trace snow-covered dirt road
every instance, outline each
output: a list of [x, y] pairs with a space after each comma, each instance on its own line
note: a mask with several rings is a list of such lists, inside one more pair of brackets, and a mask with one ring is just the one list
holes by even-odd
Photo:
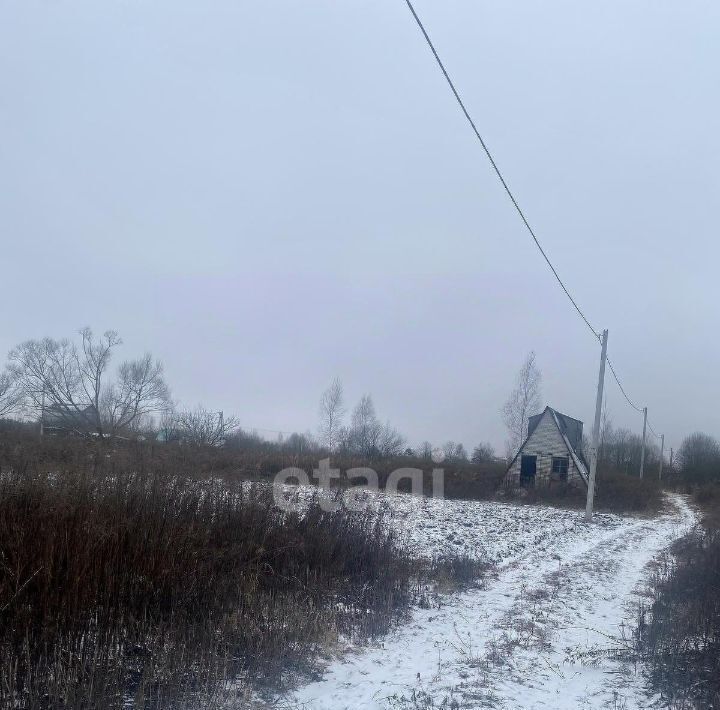
[[497, 574], [482, 588], [443, 598], [436, 608], [414, 610], [411, 620], [371, 648], [348, 649], [326, 668], [322, 680], [303, 687], [278, 703], [278, 707], [312, 710], [346, 710], [402, 708], [473, 708], [575, 710], [582, 708], [610, 708], [620, 710], [663, 707], [648, 695], [641, 670], [615, 659], [608, 651], [615, 649], [629, 631], [653, 560], [695, 523], [695, 514], [682, 496], [668, 496], [668, 511], [658, 518], [637, 518], [600, 514], [591, 525], [585, 524], [580, 513], [537, 506], [520, 506], [489, 502], [445, 501], [397, 496], [392, 505], [397, 525], [423, 555], [450, 548], [487, 556], [498, 564]]

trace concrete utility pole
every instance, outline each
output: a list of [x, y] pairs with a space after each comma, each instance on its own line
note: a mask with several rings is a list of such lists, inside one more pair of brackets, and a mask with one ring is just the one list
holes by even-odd
[[664, 434], [662, 434], [661, 437], [661, 451], [659, 469], [659, 480], [663, 479], [662, 478], [663, 469], [664, 445]]
[[608, 335], [608, 330], [604, 330], [602, 335], [601, 344], [601, 358], [597, 391], [594, 425], [593, 426], [588, 487], [586, 504], [585, 521], [592, 521], [595, 486], [599, 440], [604, 383], [605, 369]]
[[641, 452], [640, 475], [639, 477], [642, 479], [644, 474], [645, 448], [646, 442], [647, 413], [647, 407], [643, 408], [644, 419], [643, 426], [642, 447]]

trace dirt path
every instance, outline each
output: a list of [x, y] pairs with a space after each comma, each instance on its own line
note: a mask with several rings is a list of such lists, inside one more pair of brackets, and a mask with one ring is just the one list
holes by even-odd
[[[305, 686], [278, 706], [319, 710], [407, 708], [479, 708], [576, 710], [580, 708], [611, 708], [615, 710], [660, 707], [646, 692], [642, 674], [609, 657], [608, 652], [617, 646], [635, 615], [643, 581], [649, 573], [648, 564], [695, 522], [695, 515], [683, 497], [669, 497], [669, 512], [653, 520], [601, 515], [593, 525], [582, 524], [578, 513], [526, 506], [503, 506], [491, 503], [469, 504], [463, 511], [463, 527], [475, 514], [476, 529], [487, 527], [486, 546], [497, 547], [503, 560], [497, 576], [483, 588], [452, 597], [438, 609], [416, 610], [410, 623], [386, 637], [380, 646], [352, 651], [330, 665], [321, 681]], [[458, 514], [451, 509], [424, 510], [422, 521], [437, 535], [433, 514], [446, 522]], [[516, 544], [507, 547], [508, 530], [517, 537]], [[422, 539], [422, 525], [412, 533]], [[448, 529], [449, 540], [457, 533]]]

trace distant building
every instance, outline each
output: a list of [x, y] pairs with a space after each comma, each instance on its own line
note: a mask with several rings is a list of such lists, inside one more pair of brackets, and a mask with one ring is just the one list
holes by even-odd
[[96, 411], [94, 406], [90, 405], [76, 409], [70, 406], [54, 404], [48, 406], [43, 410], [41, 418], [44, 432], [48, 434], [89, 434], [96, 432]]
[[529, 418], [528, 435], [507, 470], [504, 481], [507, 487], [517, 487], [549, 486], [560, 483], [566, 483], [587, 487], [588, 477], [588, 468], [582, 453], [583, 422], [563, 414], [547, 406], [543, 412]]

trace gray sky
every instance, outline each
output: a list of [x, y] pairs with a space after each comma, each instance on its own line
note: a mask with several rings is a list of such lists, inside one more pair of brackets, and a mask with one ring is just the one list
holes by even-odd
[[[286, 430], [316, 428], [318, 396], [335, 375], [343, 380], [350, 405], [365, 391], [373, 394], [380, 417], [390, 419], [412, 441], [504, 442], [499, 410], [526, 352], [535, 348], [544, 378], [544, 401], [590, 425], [600, 352], [528, 238], [463, 118], [402, 0], [240, 2], [236, 0], [0, 0], [0, 225], [4, 302], [0, 351], [30, 337], [70, 335], [83, 325], [120, 330], [128, 357], [148, 349], [163, 359], [174, 394], [185, 405], [203, 404], [237, 414], [244, 426]], [[674, 447], [695, 428], [720, 435], [718, 396], [718, 269], [720, 4], [712, 1], [506, 2], [417, 0], [416, 7], [547, 251], [596, 329], [610, 328], [609, 351], [629, 392]], [[640, 430], [641, 422], [610, 381], [607, 406], [615, 423]]]

